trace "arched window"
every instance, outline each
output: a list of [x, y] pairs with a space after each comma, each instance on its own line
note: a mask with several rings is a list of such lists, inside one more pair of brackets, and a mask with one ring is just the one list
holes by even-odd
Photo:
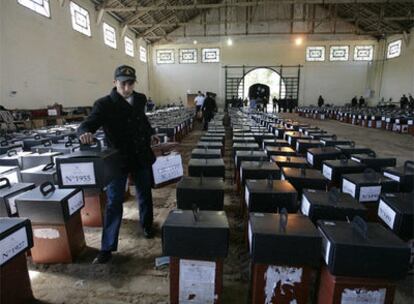
[[[277, 72], [272, 69], [268, 68], [257, 68], [252, 70], [245, 74], [244, 79], [244, 89], [243, 96], [238, 97], [244, 98], [248, 96], [249, 87], [256, 83], [261, 83], [270, 86], [270, 101], [275, 97], [278, 99], [285, 98], [286, 89], [285, 84], [283, 80]], [[238, 92], [242, 92], [243, 82], [242, 84], [243, 78], [240, 83]]]

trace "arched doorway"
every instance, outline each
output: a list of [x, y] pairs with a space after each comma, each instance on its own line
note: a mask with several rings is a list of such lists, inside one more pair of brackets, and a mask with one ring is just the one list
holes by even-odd
[[246, 98], [249, 94], [249, 88], [256, 83], [260, 83], [269, 86], [270, 90], [270, 101], [268, 106], [272, 107], [272, 100], [275, 96], [278, 99], [285, 98], [286, 92], [286, 86], [284, 80], [280, 77], [279, 73], [274, 70], [270, 68], [264, 67], [258, 67], [247, 72], [240, 81], [238, 90], [239, 96], [237, 97]]

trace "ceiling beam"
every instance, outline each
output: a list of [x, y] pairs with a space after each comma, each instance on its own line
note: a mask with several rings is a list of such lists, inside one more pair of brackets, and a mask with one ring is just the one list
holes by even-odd
[[[137, 6], [123, 7], [114, 7], [108, 6], [104, 7], [105, 11], [120, 12], [125, 12], [134, 11], [139, 12], [159, 10], [184, 10], [207, 9], [213, 9], [231, 7], [242, 7], [263, 5], [286, 4], [347, 4], [371, 4], [388, 3], [390, 0], [279, 0], [275, 1], [267, 0], [257, 0], [259, 1], [246, 2], [248, 1], [236, 2], [229, 2], [225, 1], [221, 3], [201, 4], [194, 0], [192, 4], [178, 5], [172, 5], [168, 4], [162, 5]], [[412, 3], [412, 1], [407, 0], [406, 1], [402, 1], [399, 3]]]

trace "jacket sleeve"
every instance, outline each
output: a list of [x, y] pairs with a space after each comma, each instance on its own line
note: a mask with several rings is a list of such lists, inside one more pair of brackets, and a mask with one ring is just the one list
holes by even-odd
[[[146, 125], [149, 131], [150, 135], [154, 135], [155, 134], [155, 130], [152, 127], [146, 114], [145, 113], [145, 107], [144, 105], [143, 115], [144, 117], [144, 122]], [[141, 98], [143, 99], [145, 106], [146, 104], [147, 104], [147, 100], [146, 95], [142, 94], [140, 95], [142, 96]]]
[[84, 120], [78, 128], [77, 133], [78, 136], [82, 135], [82, 134], [87, 132], [94, 133], [103, 125], [104, 117], [103, 107], [102, 102], [98, 100], [98, 101], [95, 102], [91, 112], [89, 116]]

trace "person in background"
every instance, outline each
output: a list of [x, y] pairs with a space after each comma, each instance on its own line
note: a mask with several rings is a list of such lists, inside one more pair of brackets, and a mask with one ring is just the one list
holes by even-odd
[[361, 97], [360, 95], [359, 102], [359, 108], [361, 108], [365, 106], [365, 100], [362, 95]]
[[275, 95], [272, 100], [273, 109], [273, 113], [276, 113], [277, 111], [278, 100], [277, 99]]
[[214, 98], [214, 94], [207, 92], [206, 94], [207, 96], [204, 101], [202, 108], [203, 115], [204, 119], [204, 125], [203, 130], [207, 130], [208, 126], [208, 124], [213, 117], [214, 117], [214, 112], [218, 111], [217, 110], [217, 107], [216, 102]]
[[253, 97], [249, 100], [250, 102], [249, 106], [250, 108], [251, 109], [256, 110], [257, 106], [257, 100]]
[[151, 97], [149, 97], [147, 103], [147, 111], [152, 112], [154, 110], [155, 104], [152, 100]]
[[351, 101], [351, 106], [353, 107], [357, 107], [358, 103], [358, 101], [357, 96], [354, 96]]
[[95, 102], [91, 113], [79, 127], [77, 133], [81, 143], [90, 145], [94, 143], [94, 133], [102, 127], [109, 146], [118, 150], [122, 161], [121, 168], [122, 174], [108, 184], [106, 192], [108, 200], [106, 205], [102, 235], [101, 249], [93, 263], [107, 263], [112, 257], [112, 252], [117, 250], [119, 231], [121, 226], [126, 185], [129, 173], [135, 181], [139, 210], [139, 217], [145, 238], [153, 238], [153, 205], [151, 188], [152, 184], [152, 165], [156, 159], [150, 145], [159, 142], [159, 138], [155, 136], [153, 130], [145, 113], [145, 107], [147, 100], [145, 95], [134, 91], [136, 80], [135, 69], [129, 66], [123, 65], [116, 68], [114, 75], [114, 87], [108, 95], [99, 99]]
[[406, 109], [409, 103], [409, 100], [405, 94], [404, 93], [400, 100], [400, 108], [402, 109]]
[[318, 99], [318, 107], [322, 107], [324, 104], [324, 100], [322, 96], [320, 95]]
[[412, 94], [409, 93], [409, 98], [408, 96], [409, 100], [409, 109], [412, 109], [410, 110], [414, 109], [414, 96], [413, 98]]
[[194, 101], [196, 106], [196, 111], [197, 113], [202, 109], [205, 99], [204, 95], [200, 92], [202, 91], [198, 91], [198, 94]]

